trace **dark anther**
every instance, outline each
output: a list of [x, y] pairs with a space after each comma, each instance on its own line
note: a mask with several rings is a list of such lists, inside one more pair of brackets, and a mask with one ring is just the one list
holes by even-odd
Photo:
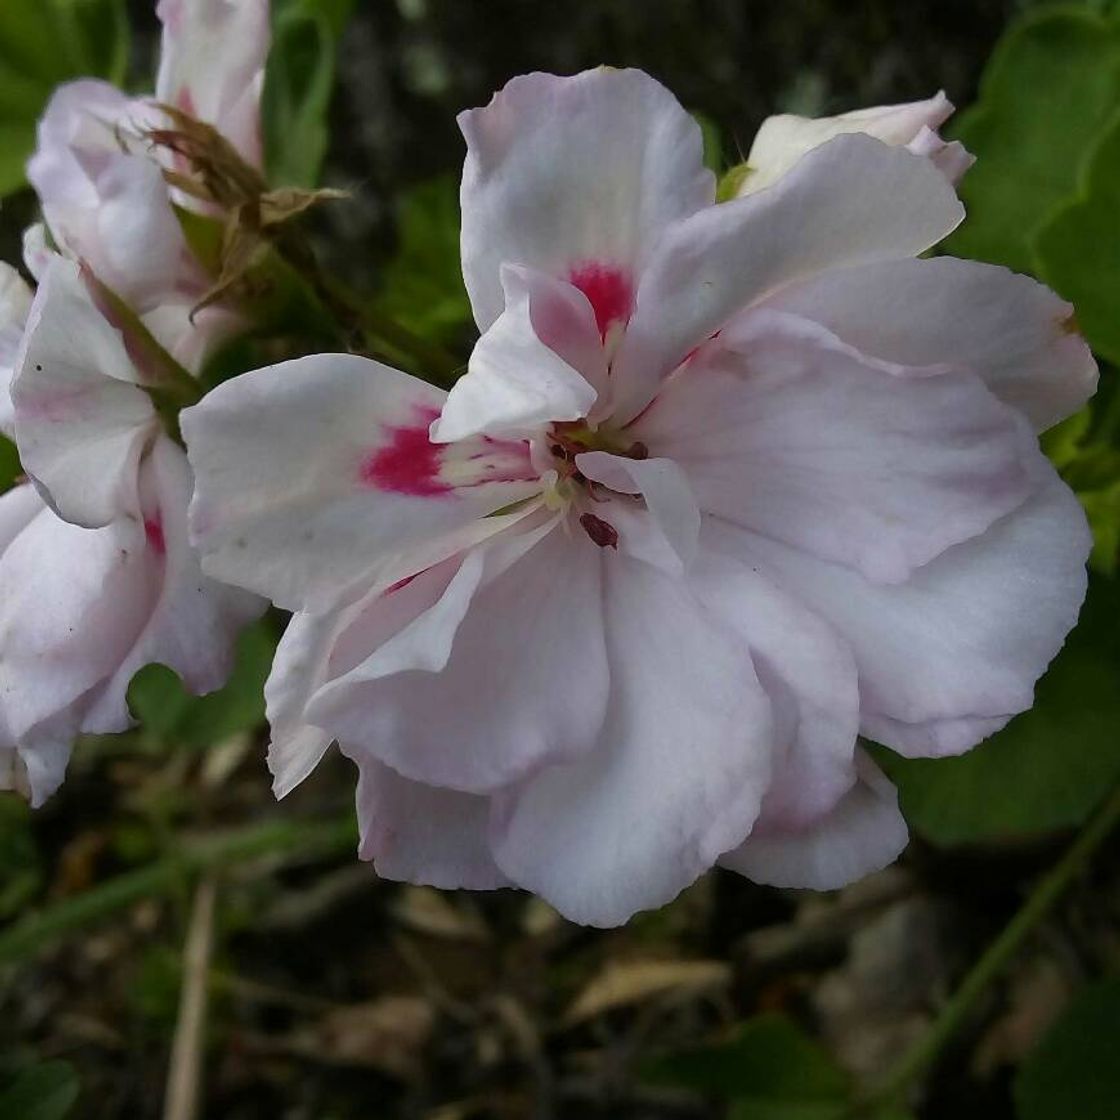
[[649, 456], [649, 451], [647, 446], [641, 441], [636, 441], [631, 446], [626, 453], [626, 456], [635, 460], [646, 460]]
[[592, 541], [600, 547], [609, 547], [617, 550], [618, 532], [611, 524], [591, 513], [583, 513], [578, 520]]

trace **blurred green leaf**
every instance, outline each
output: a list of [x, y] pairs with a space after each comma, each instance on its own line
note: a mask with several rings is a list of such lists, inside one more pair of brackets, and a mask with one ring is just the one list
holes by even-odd
[[1011, 28], [998, 45], [983, 76], [979, 102], [962, 117], [956, 134], [979, 159], [961, 183], [960, 189], [969, 217], [945, 245], [954, 254], [1003, 264], [1026, 273], [1035, 269], [1031, 238], [1045, 220], [1074, 193], [1085, 160], [1120, 105], [1120, 24], [1078, 5], [1029, 14]]
[[5, 868], [5, 875], [0, 881], [0, 919], [8, 919], [16, 915], [41, 887], [43, 879], [42, 859], [31, 830], [31, 811], [25, 800], [12, 796], [0, 797], [0, 866]]
[[353, 0], [284, 0], [273, 7], [273, 41], [268, 60], [262, 102], [262, 119], [268, 180], [274, 187], [317, 187], [329, 141], [328, 116], [334, 85], [337, 43], [353, 8]]
[[905, 759], [877, 746], [872, 752], [899, 788], [901, 805], [908, 822], [927, 838], [944, 845], [968, 843], [1076, 826], [1085, 820], [1103, 794], [1120, 779], [1120, 619], [1120, 582], [1093, 577], [1079, 623], [1037, 688], [1034, 709], [1015, 718], [1005, 729], [962, 757], [943, 759]]
[[22, 1070], [7, 1087], [0, 1091], [0, 1117], [22, 1120], [61, 1120], [69, 1115], [80, 1093], [80, 1086], [74, 1068], [64, 1061], [48, 1061]]
[[206, 748], [259, 725], [264, 719], [263, 689], [275, 650], [275, 642], [266, 623], [260, 622], [246, 629], [238, 640], [235, 667], [225, 687], [206, 696], [196, 697], [189, 694], [176, 674], [164, 665], [148, 665], [134, 676], [128, 691], [129, 707], [147, 734], [160, 743]]
[[22, 472], [18, 451], [14, 443], [9, 439], [0, 434], [0, 493], [10, 489]]
[[1113, 978], [1088, 987], [1048, 1032], [1020, 1068], [1014, 1084], [1014, 1094], [1019, 1120], [1114, 1120], [1120, 1108], [1120, 1065], [1117, 1061], [1117, 1041], [1120, 1037], [1120, 978]]
[[680, 1086], [734, 1102], [731, 1115], [737, 1120], [837, 1120], [846, 1110], [850, 1102], [851, 1079], [820, 1048], [784, 1016], [763, 1014], [746, 1022], [732, 1041], [669, 1056], [648, 1064], [643, 1072], [648, 1081]]
[[1120, 116], [1116, 117], [1094, 150], [1077, 195], [1054, 214], [1039, 231], [1034, 242], [1041, 277], [1076, 306], [1078, 323], [1094, 351], [1114, 362], [1120, 362]]
[[452, 341], [471, 321], [471, 309], [462, 278], [459, 245], [460, 219], [457, 178], [445, 176], [422, 183], [412, 188], [400, 198], [398, 215], [399, 249], [386, 270], [381, 295], [377, 302], [379, 311], [420, 335], [443, 342]]
[[78, 77], [103, 77], [118, 84], [123, 81], [128, 65], [129, 33], [125, 0], [0, 0], [0, 197], [24, 185], [24, 166], [34, 147], [36, 122], [55, 86]]

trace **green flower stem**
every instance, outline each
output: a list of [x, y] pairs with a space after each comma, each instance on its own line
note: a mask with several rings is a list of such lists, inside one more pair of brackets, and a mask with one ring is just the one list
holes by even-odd
[[870, 1117], [886, 1106], [897, 1103], [912, 1085], [930, 1069], [946, 1045], [969, 1018], [978, 1000], [988, 987], [1012, 962], [1025, 939], [1053, 907], [1087, 864], [1093, 854], [1120, 822], [1120, 790], [1118, 786], [1106, 799], [1058, 863], [1043, 877], [1022, 907], [975, 965], [943, 1008], [928, 1032], [911, 1047], [877, 1087], [850, 1113], [851, 1117]]
[[197, 842], [183, 844], [179, 851], [21, 919], [0, 932], [0, 964], [14, 963], [48, 946], [51, 942], [123, 908], [140, 899], [177, 888], [186, 879], [207, 871], [218, 870], [266, 855], [297, 852], [302, 856], [321, 858], [352, 849], [357, 842], [356, 827], [352, 818], [314, 820], [283, 820], [254, 825]]

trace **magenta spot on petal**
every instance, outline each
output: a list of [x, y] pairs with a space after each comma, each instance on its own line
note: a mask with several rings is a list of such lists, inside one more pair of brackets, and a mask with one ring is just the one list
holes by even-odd
[[440, 479], [442, 446], [431, 442], [429, 436], [430, 423], [438, 416], [438, 410], [422, 409], [417, 424], [389, 429], [389, 442], [368, 455], [362, 462], [359, 473], [360, 480], [366, 485], [385, 491], [428, 497], [449, 493], [453, 488]]
[[166, 554], [166, 541], [161, 521], [158, 517], [146, 518], [143, 523], [148, 546], [158, 555], [162, 556]]
[[616, 266], [593, 262], [587, 262], [574, 267], [569, 274], [569, 281], [587, 297], [593, 309], [600, 335], [604, 340], [613, 323], [629, 321], [633, 303], [633, 289], [628, 275]]
[[406, 587], [417, 578], [417, 574], [407, 576], [397, 581], [385, 589], [384, 595], [389, 595]]

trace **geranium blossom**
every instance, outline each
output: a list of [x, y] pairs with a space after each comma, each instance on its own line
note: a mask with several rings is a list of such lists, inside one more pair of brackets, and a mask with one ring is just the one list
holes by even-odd
[[[258, 167], [262, 158], [259, 102], [269, 41], [268, 0], [162, 0], [156, 11], [163, 25], [159, 69], [153, 97], [131, 97], [105, 81], [84, 79], [62, 85], [55, 91], [39, 124], [37, 148], [28, 165], [28, 178], [38, 195], [52, 239], [63, 252], [86, 263], [103, 282], [145, 316], [154, 334], [188, 365], [215, 336], [230, 327], [230, 315], [216, 308], [206, 309], [193, 322], [187, 315], [211, 283], [190, 252], [172, 203], [198, 205], [166, 185], [163, 168], [140, 134], [144, 129], [167, 124], [156, 104], [168, 104], [217, 128], [249, 163]], [[27, 266], [38, 276], [43, 257], [31, 252]]]
[[[55, 255], [30, 308], [12, 382], [15, 428], [23, 465], [33, 479], [0, 496], [0, 787], [22, 789], [37, 806], [54, 791], [63, 777], [72, 742], [79, 733], [116, 733], [133, 725], [125, 697], [132, 675], [146, 664], [158, 662], [172, 667], [197, 694], [220, 687], [230, 672], [235, 634], [264, 606], [259, 598], [204, 577], [188, 541], [186, 512], [194, 481], [184, 451], [164, 433], [123, 337], [97, 310], [74, 264]], [[7, 329], [18, 324], [0, 322], [0, 366]], [[7, 304], [26, 307], [26, 289]]]
[[901, 145], [918, 154], [928, 157], [951, 182], [957, 182], [975, 160], [960, 143], [944, 141], [937, 130], [951, 115], [954, 108], [942, 91], [933, 97], [922, 101], [893, 105], [878, 106], [824, 118], [808, 118], [792, 114], [780, 114], [767, 118], [759, 128], [747, 157], [744, 177], [738, 194], [748, 194], [768, 186], [792, 168], [803, 155], [836, 136], [857, 133], [870, 135], [890, 145]]
[[482, 338], [450, 394], [370, 360], [334, 354], [309, 357], [230, 380], [180, 418], [198, 481], [191, 522], [207, 571], [294, 610], [267, 689], [276, 790], [283, 794], [306, 775], [334, 739], [358, 765], [362, 852], [385, 876], [444, 886], [531, 888], [573, 920], [606, 926], [668, 900], [716, 862], [778, 885], [830, 888], [894, 859], [907, 839], [892, 788], [855, 746], [860, 731], [908, 755], [962, 752], [1031, 705], [1033, 685], [1077, 619], [1090, 540], [1079, 505], [1042, 456], [1033, 433], [1078, 408], [1094, 388], [1096, 370], [1063, 302], [1032, 281], [986, 265], [918, 258], [962, 220], [954, 189], [930, 159], [866, 135], [840, 135], [806, 152], [766, 190], [717, 206], [697, 127], [666, 90], [640, 72], [599, 70], [564, 79], [540, 74], [515, 79], [486, 106], [460, 117], [468, 148], [462, 193], [464, 275]]

